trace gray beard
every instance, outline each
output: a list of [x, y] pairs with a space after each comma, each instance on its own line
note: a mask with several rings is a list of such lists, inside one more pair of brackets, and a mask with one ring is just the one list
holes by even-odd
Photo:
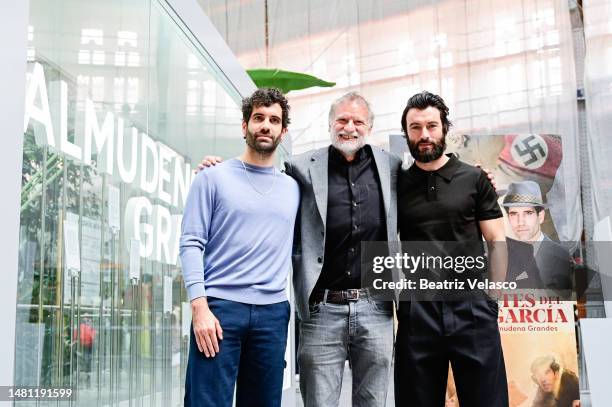
[[344, 155], [351, 156], [355, 155], [365, 144], [365, 141], [363, 137], [354, 139], [354, 142], [344, 142], [340, 140], [338, 135], [334, 136], [332, 134], [332, 146]]

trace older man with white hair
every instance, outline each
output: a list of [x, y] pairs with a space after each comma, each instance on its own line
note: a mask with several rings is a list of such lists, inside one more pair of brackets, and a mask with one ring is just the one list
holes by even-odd
[[306, 407], [338, 406], [345, 362], [348, 358], [352, 368], [352, 406], [385, 406], [393, 349], [393, 302], [376, 300], [367, 286], [362, 286], [362, 266], [361, 241], [378, 241], [397, 242], [396, 182], [401, 163], [400, 159], [374, 146], [367, 144], [372, 130], [374, 116], [369, 104], [361, 95], [353, 92], [344, 95], [332, 103], [329, 114], [330, 146], [293, 157], [286, 163], [287, 174], [295, 178], [300, 186], [301, 202], [294, 242], [294, 283], [298, 313], [301, 320], [298, 355], [301, 393]]

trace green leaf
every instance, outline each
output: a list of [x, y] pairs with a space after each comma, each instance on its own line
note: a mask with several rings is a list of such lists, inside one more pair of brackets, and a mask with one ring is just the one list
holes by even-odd
[[314, 76], [302, 73], [287, 71], [276, 69], [249, 69], [247, 72], [258, 88], [267, 87], [274, 87], [280, 89], [283, 93], [287, 93], [292, 90], [300, 90], [316, 86], [325, 87], [331, 87], [335, 86], [335, 82], [328, 82]]

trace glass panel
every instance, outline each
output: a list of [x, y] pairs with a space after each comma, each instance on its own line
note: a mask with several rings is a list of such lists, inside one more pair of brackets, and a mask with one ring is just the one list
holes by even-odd
[[[205, 50], [197, 48], [162, 1], [153, 0], [115, 0], [80, 2], [31, 0], [29, 32], [27, 126], [24, 139], [17, 332], [16, 359], [16, 385], [66, 386], [76, 389], [75, 405], [115, 405], [128, 400], [132, 406], [164, 406], [181, 404], [188, 346], [183, 323], [186, 297], [177, 257], [181, 211], [191, 181], [193, 165], [205, 154], [237, 155], [242, 147], [237, 93], [218, 76]], [[37, 405], [58, 405], [42, 402]]]

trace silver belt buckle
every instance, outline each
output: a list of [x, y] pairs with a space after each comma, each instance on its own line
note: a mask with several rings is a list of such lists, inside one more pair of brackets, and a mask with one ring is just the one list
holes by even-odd
[[356, 301], [358, 300], [360, 296], [360, 292], [359, 289], [348, 289], [347, 291], [349, 299], [348, 297], [347, 300], [349, 301]]

